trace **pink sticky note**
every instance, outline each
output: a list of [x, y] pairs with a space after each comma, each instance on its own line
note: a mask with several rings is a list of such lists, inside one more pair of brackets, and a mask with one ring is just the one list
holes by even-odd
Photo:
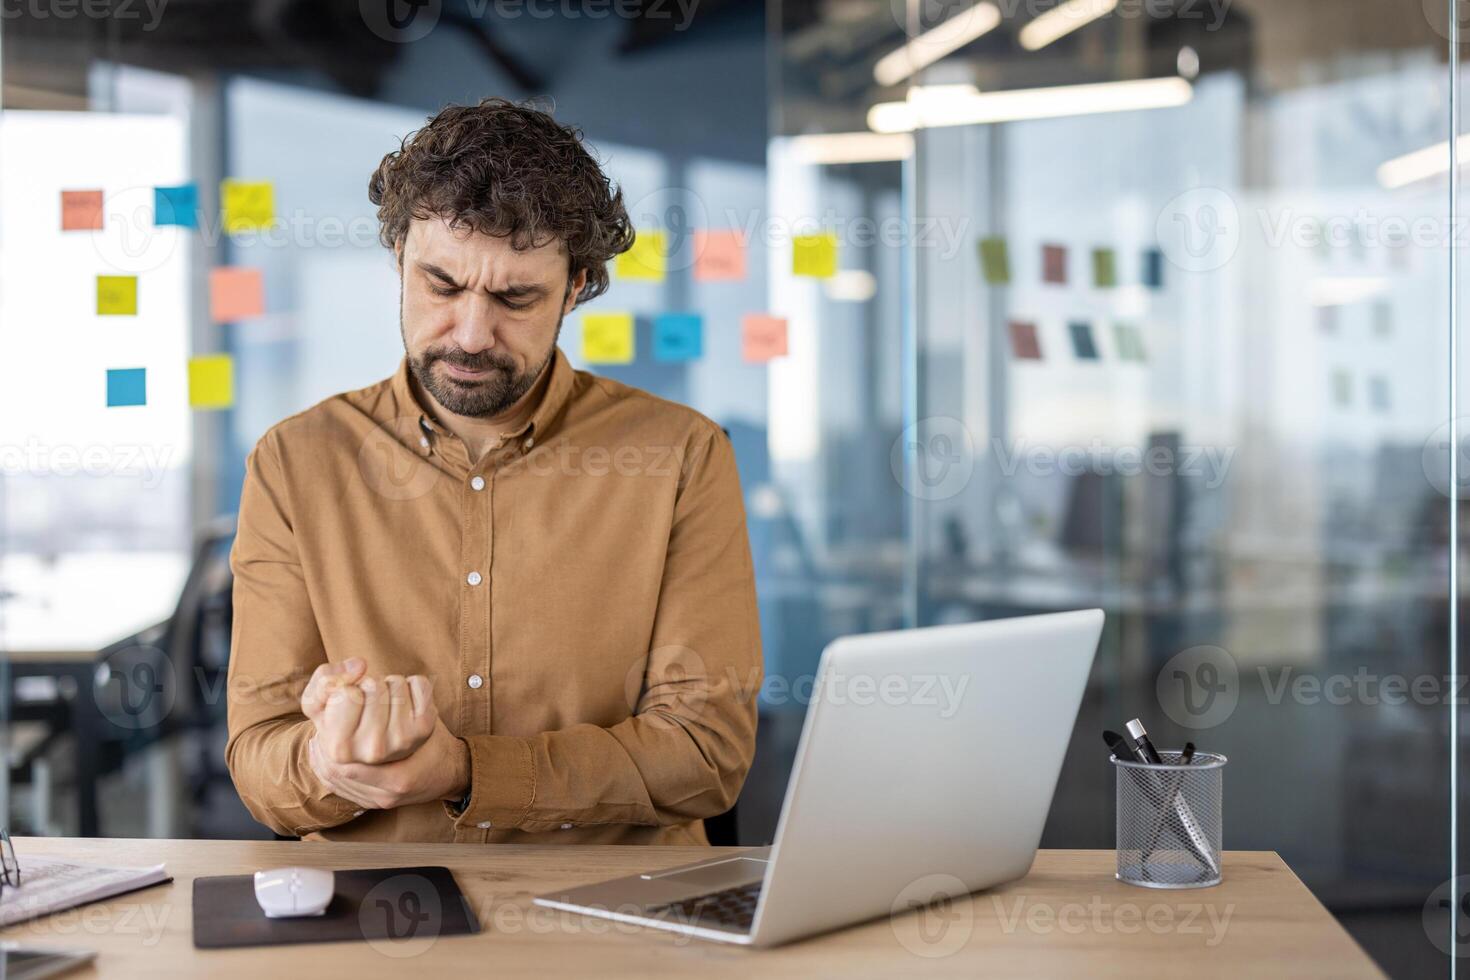
[[746, 279], [746, 252], [744, 238], [739, 230], [696, 230], [693, 234], [693, 245], [695, 260], [693, 276], [696, 281], [738, 281]]
[[61, 194], [62, 231], [95, 230], [103, 230], [103, 190], [63, 190]]
[[210, 299], [211, 317], [214, 322], [223, 323], [262, 315], [264, 311], [264, 291], [261, 269], [253, 267], [227, 267], [215, 267], [210, 270]]
[[744, 360], [749, 363], [760, 363], [788, 354], [788, 326], [787, 319], [764, 314], [749, 314], [742, 318], [742, 344]]

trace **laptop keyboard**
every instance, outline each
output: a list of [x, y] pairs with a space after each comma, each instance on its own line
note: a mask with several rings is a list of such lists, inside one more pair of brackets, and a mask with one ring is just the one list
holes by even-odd
[[763, 881], [757, 881], [745, 885], [693, 897], [676, 902], [649, 907], [647, 913], [654, 916], [668, 916], [677, 921], [697, 924], [701, 920], [749, 930], [752, 925], [755, 910]]

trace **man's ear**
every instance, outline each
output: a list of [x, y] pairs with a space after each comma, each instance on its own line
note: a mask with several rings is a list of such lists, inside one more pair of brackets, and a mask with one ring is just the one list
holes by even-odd
[[563, 315], [571, 312], [587, 282], [587, 270], [583, 267], [571, 281], [564, 302]]
[[400, 237], [396, 242], [394, 246], [394, 250], [395, 260], [401, 274], [403, 265], [404, 238]]

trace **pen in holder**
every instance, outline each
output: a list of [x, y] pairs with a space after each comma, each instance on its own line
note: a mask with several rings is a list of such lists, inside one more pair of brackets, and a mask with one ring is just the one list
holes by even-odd
[[1158, 888], [1208, 887], [1219, 883], [1222, 842], [1222, 779], [1226, 756], [1197, 752], [1189, 762], [1181, 764], [1181, 752], [1160, 751], [1161, 764], [1146, 764], [1111, 756], [1117, 775], [1116, 877], [1125, 883]]

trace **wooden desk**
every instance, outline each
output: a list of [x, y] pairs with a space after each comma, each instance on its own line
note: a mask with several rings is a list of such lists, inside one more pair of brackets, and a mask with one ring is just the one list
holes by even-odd
[[[914, 911], [772, 950], [744, 949], [531, 906], [532, 895], [594, 880], [689, 862], [714, 853], [710, 849], [687, 847], [437, 845], [20, 838], [18, 858], [42, 854], [121, 864], [166, 863], [176, 881], [68, 914], [5, 929], [3, 939], [86, 947], [99, 951], [91, 976], [149, 978], [417, 977], [430, 978], [546, 976], [747, 976], [897, 975], [1089, 977], [1378, 977], [1382, 974], [1274, 852], [1230, 852], [1224, 858], [1225, 883], [1207, 891], [1155, 891], [1118, 884], [1111, 851], [1042, 851], [1026, 879], [965, 899], [946, 910]], [[290, 863], [345, 868], [444, 864], [452, 868], [483, 926], [480, 935], [440, 938], [410, 958], [364, 943], [200, 951], [191, 942], [191, 880], [197, 876], [241, 873]]]

